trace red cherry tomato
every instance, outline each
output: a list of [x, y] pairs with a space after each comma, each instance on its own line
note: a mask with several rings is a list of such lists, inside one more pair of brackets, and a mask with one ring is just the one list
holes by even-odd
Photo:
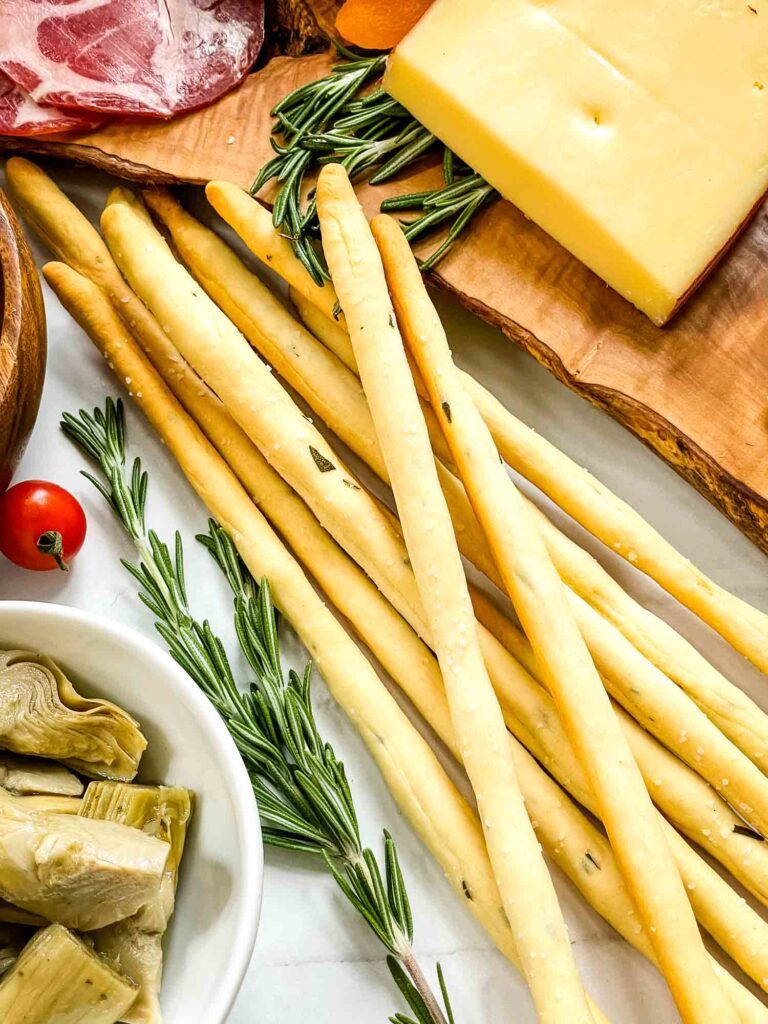
[[56, 484], [39, 480], [30, 480], [15, 485], [0, 496], [0, 552], [17, 565], [32, 570], [68, 569], [68, 561], [76, 555], [82, 546], [86, 532], [86, 518], [81, 505], [70, 493]]

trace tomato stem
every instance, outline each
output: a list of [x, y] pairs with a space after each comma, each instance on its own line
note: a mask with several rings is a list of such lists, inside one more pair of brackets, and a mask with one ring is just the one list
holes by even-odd
[[69, 567], [63, 557], [63, 551], [62, 536], [60, 531], [50, 530], [43, 533], [38, 539], [36, 545], [41, 554], [54, 558], [60, 570], [65, 571], [69, 571]]

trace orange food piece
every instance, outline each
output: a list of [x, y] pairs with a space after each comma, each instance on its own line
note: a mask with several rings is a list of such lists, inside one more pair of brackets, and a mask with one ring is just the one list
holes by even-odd
[[395, 3], [390, 0], [346, 0], [336, 18], [336, 28], [345, 41], [365, 49], [384, 50], [393, 48], [412, 28], [431, 5], [434, 0], [399, 0]]

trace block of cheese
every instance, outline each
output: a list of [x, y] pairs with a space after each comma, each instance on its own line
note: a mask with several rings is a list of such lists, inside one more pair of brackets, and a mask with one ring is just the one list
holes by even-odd
[[668, 320], [738, 233], [768, 190], [768, 0], [438, 0], [391, 54], [384, 87], [438, 137], [529, 217], [659, 325]]

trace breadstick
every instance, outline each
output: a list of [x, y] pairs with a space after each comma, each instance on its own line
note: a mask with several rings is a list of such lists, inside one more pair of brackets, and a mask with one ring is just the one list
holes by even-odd
[[337, 322], [325, 316], [319, 308], [296, 289], [291, 286], [289, 290], [289, 296], [301, 320], [310, 332], [342, 361], [347, 368], [357, 375], [357, 364], [349, 335]]
[[440, 666], [454, 731], [477, 801], [487, 847], [533, 999], [541, 1022], [586, 1022], [591, 1019], [554, 889], [525, 811], [503, 718], [484, 664], [465, 576], [448, 512], [437, 477], [431, 447], [387, 291], [382, 267], [371, 232], [342, 167], [332, 164], [323, 168], [317, 182], [317, 205], [323, 245], [333, 281], [345, 311], [355, 353], [394, 492], [407, 545]]
[[[570, 608], [566, 594], [537, 529], [518, 492], [501, 463], [491, 437], [452, 363], [447, 342], [402, 230], [388, 217], [374, 219], [374, 233], [381, 249], [399, 317], [471, 501], [487, 537], [506, 586], [548, 682], [564, 726], [589, 777], [602, 817], [629, 890], [649, 931], [659, 963], [684, 1021], [699, 1022], [734, 1019], [735, 1015], [708, 960], [680, 877], [644, 784]], [[360, 365], [354, 329], [350, 333]]]
[[[487, 389], [468, 374], [460, 370], [461, 377], [489, 430], [503, 459], [514, 469], [531, 482], [598, 539], [646, 574], [727, 640], [737, 650], [764, 672], [768, 672], [768, 616], [716, 584], [667, 541], [635, 510], [553, 444], [514, 416]], [[354, 357], [338, 331], [325, 330], [321, 321], [305, 315], [308, 307], [297, 302], [297, 309], [308, 328], [352, 370], [357, 369]], [[284, 266], [277, 272], [290, 283], [301, 264], [291, 250], [285, 261], [294, 260], [294, 267]], [[314, 305], [328, 318], [337, 298], [328, 295]], [[313, 302], [312, 295], [297, 288], [307, 302]]]
[[[332, 535], [343, 530], [351, 542], [353, 558], [383, 587], [398, 610], [419, 608], [418, 593], [403, 543], [367, 492], [363, 490], [324, 437], [301, 413], [287, 393], [252, 350], [246, 340], [175, 259], [159, 232], [128, 206], [119, 203], [106, 207], [101, 222], [112, 254], [128, 280], [187, 361], [223, 401], [228, 410], [277, 471], [300, 493]], [[376, 551], [387, 571], [383, 581], [375, 576], [371, 554]], [[422, 634], [427, 627], [424, 622], [416, 628]]]
[[621, 632], [578, 596], [568, 591], [569, 603], [583, 637], [609, 692], [642, 725], [687, 764], [693, 768], [752, 825], [764, 836], [768, 835], [768, 779], [706, 716], [696, 704], [638, 651]]
[[[178, 404], [95, 286], [63, 264], [48, 264], [44, 274], [62, 302], [100, 348], [121, 380], [128, 376], [137, 383], [133, 396], [210, 512], [232, 536], [245, 563], [256, 578], [269, 578], [277, 605], [293, 624], [333, 694], [369, 747], [396, 801], [445, 871], [454, 888], [503, 953], [519, 966], [512, 932], [506, 924], [477, 821], [427, 745], [382, 684], [365, 657], [324, 604], [229, 469], [191, 419]], [[593, 1020], [603, 1024], [606, 1018], [593, 1006]]]
[[761, 768], [768, 769], [768, 715], [740, 689], [726, 678], [699, 653], [696, 648], [667, 623], [635, 601], [590, 554], [560, 531], [537, 506], [529, 502], [550, 554], [561, 577], [573, 591], [589, 603], [623, 633], [645, 657], [683, 689], [730, 739]]
[[[621, 890], [614, 891], [618, 872], [612, 865], [610, 849], [600, 835], [531, 760], [520, 759], [521, 773], [528, 781], [539, 779], [539, 785], [530, 785], [531, 812], [551, 826], [540, 828], [540, 835], [562, 868], [601, 913], [643, 952], [650, 947], [637, 933], [631, 903]], [[99, 314], [98, 293], [79, 295], [77, 278], [74, 289], [65, 271], [52, 266], [46, 273], [49, 279], [83, 327], [89, 331], [111, 361], [118, 376], [132, 376], [141, 395], [139, 403], [147, 401], [147, 376], [136, 372], [136, 362], [121, 362], [126, 356], [126, 339], [109, 319], [115, 313], [108, 308]], [[499, 928], [500, 906], [494, 904], [493, 885], [484, 851], [479, 849], [480, 858], [485, 864], [485, 870], [461, 871], [463, 882], [456, 883], [456, 854], [441, 847], [441, 864], [450, 868], [449, 876], [457, 889], [460, 883], [465, 904], [469, 893], [472, 898], [470, 907], [481, 924], [485, 925], [501, 950], [514, 960], [509, 932]], [[362, 586], [354, 592], [352, 604], [360, 606], [360, 622], [369, 624], [383, 606], [390, 609], [392, 620], [400, 619], [357, 568], [353, 569]], [[760, 1024], [766, 1020], [758, 1001], [724, 971], [723, 980], [744, 1024]], [[438, 710], [429, 720], [439, 733], [441, 723], [449, 722], [444, 696], [434, 690], [435, 684], [427, 675], [427, 689], [411, 688], [407, 691], [413, 699], [431, 707], [430, 687]], [[480, 834], [477, 822], [473, 819], [474, 836], [465, 826], [465, 818], [462, 813], [457, 820], [462, 828], [453, 837], [469, 862]], [[240, 434], [246, 453], [248, 445], [257, 462], [285, 494], [293, 495], [246, 438]], [[287, 521], [293, 525], [296, 508], [303, 508], [322, 538], [326, 536], [299, 498], [293, 496], [293, 503], [282, 510], [289, 513]], [[418, 653], [415, 661], [400, 668], [402, 681], [409, 683], [420, 677]], [[386, 628], [380, 638], [379, 651], [386, 655], [394, 640], [403, 641], [403, 634], [391, 634]], [[185, 376], [189, 378], [188, 401], [195, 403], [195, 375], [187, 368]], [[315, 564], [325, 566], [329, 549], [319, 546]], [[199, 400], [195, 411], [207, 419], [210, 407], [206, 400]], [[585, 871], [588, 852], [600, 865], [600, 871]], [[228, 446], [225, 432], [220, 437], [224, 450], [231, 447], [230, 456], [237, 452], [240, 444]], [[268, 504], [270, 488], [259, 485], [258, 491]], [[374, 601], [357, 605], [367, 588]], [[173, 412], [164, 419], [165, 424], [176, 422], [177, 414]], [[444, 732], [443, 738], [451, 745], [450, 733]], [[409, 630], [418, 652], [419, 641]], [[595, 1020], [605, 1020], [594, 1008]], [[254, 482], [253, 472], [245, 472]]]
[[307, 299], [322, 310], [326, 316], [344, 328], [346, 324], [343, 314], [337, 308], [337, 296], [330, 282], [319, 286], [295, 255], [289, 240], [283, 237], [274, 226], [271, 215], [260, 203], [239, 187], [226, 181], [210, 181], [206, 187], [206, 197], [217, 212], [234, 230], [252, 252]]

